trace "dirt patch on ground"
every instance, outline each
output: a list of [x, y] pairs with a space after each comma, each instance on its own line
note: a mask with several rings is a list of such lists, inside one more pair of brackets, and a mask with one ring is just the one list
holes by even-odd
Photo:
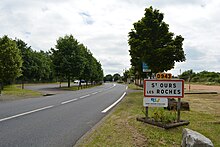
[[185, 90], [187, 91], [191, 90], [189, 91], [214, 91], [220, 93], [220, 86], [210, 85], [202, 85], [192, 84], [188, 85], [190, 84], [185, 84]]

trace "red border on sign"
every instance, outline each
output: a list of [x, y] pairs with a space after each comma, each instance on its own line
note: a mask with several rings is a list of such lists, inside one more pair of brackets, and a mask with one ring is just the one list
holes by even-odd
[[[163, 80], [149, 79], [145, 79], [144, 82], [144, 97], [155, 97], [166, 98], [183, 98], [184, 96], [184, 80]], [[162, 96], [152, 95], [148, 96], [150, 95], [147, 96], [146, 93], [146, 82], [148, 81], [165, 81], [170, 82], [181, 81], [182, 83], [182, 95], [180, 96]]]

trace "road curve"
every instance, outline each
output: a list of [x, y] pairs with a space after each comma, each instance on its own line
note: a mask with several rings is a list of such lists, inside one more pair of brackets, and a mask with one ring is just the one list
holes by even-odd
[[78, 139], [88, 131], [108, 113], [124, 96], [126, 91], [126, 85], [114, 84], [109, 83], [98, 87], [78, 91], [68, 92], [51, 96], [31, 99], [26, 99], [17, 101], [7, 102], [0, 102], [0, 146], [9, 147], [15, 146], [20, 147], [62, 147], [68, 147], [72, 146], [76, 143]]

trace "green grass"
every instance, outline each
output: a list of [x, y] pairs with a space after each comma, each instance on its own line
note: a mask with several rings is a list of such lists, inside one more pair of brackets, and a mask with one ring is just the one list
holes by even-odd
[[20, 89], [22, 88], [18, 85], [7, 85], [9, 86], [5, 86], [3, 91], [2, 92], [2, 96], [0, 96], [0, 100], [11, 100], [20, 99], [34, 97], [38, 97], [43, 95], [39, 92], [25, 89]]
[[143, 88], [138, 86], [134, 84], [128, 84], [128, 88], [130, 89], [137, 90], [143, 90]]
[[[190, 121], [190, 124], [187, 126], [183, 126], [167, 130], [161, 128], [137, 121], [136, 118], [139, 117], [144, 117], [144, 110], [142, 102], [143, 96], [143, 92], [135, 92], [127, 95], [122, 101], [105, 120], [86, 137], [82, 141], [78, 146], [89, 147], [100, 147], [105, 146], [124, 147], [143, 146], [156, 147], [165, 146], [170, 147], [181, 146], [182, 132], [183, 128], [188, 128], [199, 132], [207, 137], [212, 140], [212, 141], [216, 147], [220, 146], [219, 137], [220, 139], [220, 128], [219, 124], [220, 120], [220, 110], [219, 106], [220, 100], [220, 95], [203, 95], [202, 97], [199, 95], [186, 95], [183, 101], [189, 101], [191, 111], [181, 111], [181, 119]], [[151, 116], [155, 110], [153, 108], [149, 108], [149, 116]]]
[[74, 91], [83, 89], [92, 88], [97, 86], [101, 86], [99, 85], [88, 85], [86, 86], [84, 85], [80, 87], [78, 86], [65, 87], [61, 87], [61, 89], [65, 90], [69, 90]]

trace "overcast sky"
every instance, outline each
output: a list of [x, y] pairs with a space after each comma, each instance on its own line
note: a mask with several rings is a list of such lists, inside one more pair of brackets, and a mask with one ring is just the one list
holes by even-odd
[[35, 50], [42, 50], [46, 51], [55, 46], [56, 40], [60, 37], [71, 34], [81, 43], [88, 47], [96, 58], [100, 61], [104, 70], [104, 74], [122, 73], [124, 69], [130, 68], [130, 61], [128, 41], [128, 33], [133, 27], [133, 23], [141, 19], [144, 15], [144, 9], [152, 6], [160, 10], [164, 15], [164, 21], [170, 26], [170, 31], [177, 35], [181, 35], [185, 38], [183, 47], [186, 55], [186, 62], [176, 64], [175, 68], [171, 72], [176, 75], [186, 70], [193, 69], [196, 73], [203, 70], [220, 72], [220, 33], [220, 1], [218, 0], [106, 0], [19, 0], [0, 0], [0, 37], [7, 35], [13, 39], [16, 37], [24, 41]]

